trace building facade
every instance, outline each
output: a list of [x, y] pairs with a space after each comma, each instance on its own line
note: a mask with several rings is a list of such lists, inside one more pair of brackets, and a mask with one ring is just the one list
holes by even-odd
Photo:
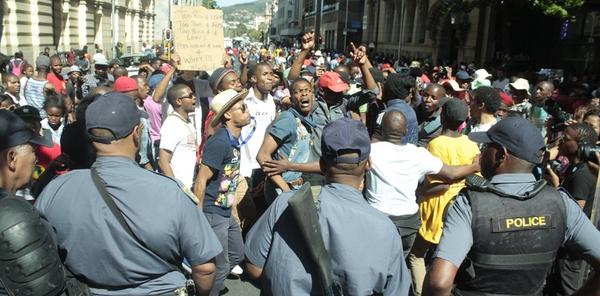
[[302, 30], [302, 1], [298, 0], [279, 0], [273, 14], [271, 24], [271, 39], [285, 45], [294, 45], [297, 41], [297, 36], [301, 34]]
[[[32, 62], [46, 46], [51, 49], [51, 53], [68, 51], [72, 48], [81, 50], [85, 45], [92, 54], [96, 44], [108, 57], [112, 57], [113, 27], [111, 0], [2, 0], [2, 8], [0, 52], [10, 55], [19, 50], [23, 52], [26, 59]], [[114, 19], [116, 37], [115, 41], [123, 44], [123, 53], [141, 51], [142, 42], [151, 43], [154, 32], [154, 0], [116, 0], [115, 14], [119, 16]]]
[[373, 53], [390, 57], [423, 58], [435, 63], [474, 62], [481, 65], [491, 62], [511, 67], [513, 72], [526, 71], [536, 71], [542, 68], [557, 68], [573, 72], [592, 71], [600, 66], [600, 0], [588, 0], [583, 7], [571, 11], [571, 20], [564, 20], [556, 17], [546, 16], [527, 1], [515, 0], [493, 1], [435, 0], [366, 0], [364, 4], [363, 39]]
[[366, 0], [363, 33], [363, 42], [367, 43], [370, 49], [376, 52], [387, 56], [415, 58], [423, 58], [435, 61], [441, 61], [457, 59], [461, 61], [474, 61], [479, 44], [486, 42], [480, 39], [487, 37], [479, 34], [481, 30], [486, 30], [489, 25], [485, 18], [489, 13], [489, 8], [484, 5], [460, 9], [461, 13], [449, 13], [451, 1], [425, 0]]
[[[319, 47], [339, 51], [347, 51], [347, 47], [350, 42], [354, 42], [356, 44], [361, 43], [364, 37], [363, 32], [363, 17], [365, 4], [365, 0], [298, 0], [303, 2], [303, 9], [304, 13], [302, 21], [302, 32], [307, 32], [316, 28], [317, 19], [320, 19], [319, 34], [321, 37], [321, 43]], [[321, 3], [320, 15], [318, 15], [317, 5]]]
[[[311, 30], [315, 30], [317, 21], [320, 21], [320, 33], [321, 39], [320, 48], [341, 51], [345, 50], [347, 45], [351, 42], [359, 43], [362, 39], [363, 15], [364, 0], [279, 0], [273, 12], [272, 20], [270, 30], [270, 39], [280, 44], [286, 46], [299, 46], [299, 40], [303, 33]], [[317, 7], [320, 3], [321, 6], [319, 15]]]

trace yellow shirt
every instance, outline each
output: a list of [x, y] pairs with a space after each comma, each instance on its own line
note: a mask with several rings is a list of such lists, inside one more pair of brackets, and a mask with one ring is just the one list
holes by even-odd
[[[419, 208], [422, 224], [419, 230], [420, 235], [427, 241], [435, 244], [439, 243], [442, 234], [443, 224], [443, 218], [448, 204], [459, 192], [465, 185], [463, 180], [450, 184], [448, 190], [437, 195], [431, 196], [425, 199], [419, 204]], [[456, 138], [442, 135], [431, 140], [427, 147], [428, 151], [440, 159], [447, 165], [471, 165], [475, 156], [480, 153], [478, 146], [464, 135]], [[430, 183], [441, 183], [441, 181], [428, 177]]]

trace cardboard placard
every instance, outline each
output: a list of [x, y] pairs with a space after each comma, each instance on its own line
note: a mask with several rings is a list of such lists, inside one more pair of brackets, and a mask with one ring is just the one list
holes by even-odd
[[212, 71], [222, 66], [222, 62], [224, 50], [223, 11], [216, 9], [209, 9], [202, 7], [178, 6], [172, 6], [172, 21], [175, 49], [181, 58], [180, 70], [201, 70]]

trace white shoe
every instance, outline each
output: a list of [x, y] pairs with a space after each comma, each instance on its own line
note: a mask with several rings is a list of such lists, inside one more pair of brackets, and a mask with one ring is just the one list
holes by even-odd
[[243, 274], [243, 269], [238, 265], [236, 265], [230, 272], [231, 274], [239, 277], [239, 276]]

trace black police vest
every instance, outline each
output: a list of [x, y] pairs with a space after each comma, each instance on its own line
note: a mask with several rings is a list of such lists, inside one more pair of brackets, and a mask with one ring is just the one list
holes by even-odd
[[546, 185], [540, 192], [531, 198], [522, 200], [516, 198], [504, 197], [488, 192], [466, 191], [473, 213], [472, 220], [473, 245], [458, 273], [454, 295], [541, 295], [545, 278], [553, 263], [557, 251], [562, 244], [566, 227], [565, 204], [557, 190]]

